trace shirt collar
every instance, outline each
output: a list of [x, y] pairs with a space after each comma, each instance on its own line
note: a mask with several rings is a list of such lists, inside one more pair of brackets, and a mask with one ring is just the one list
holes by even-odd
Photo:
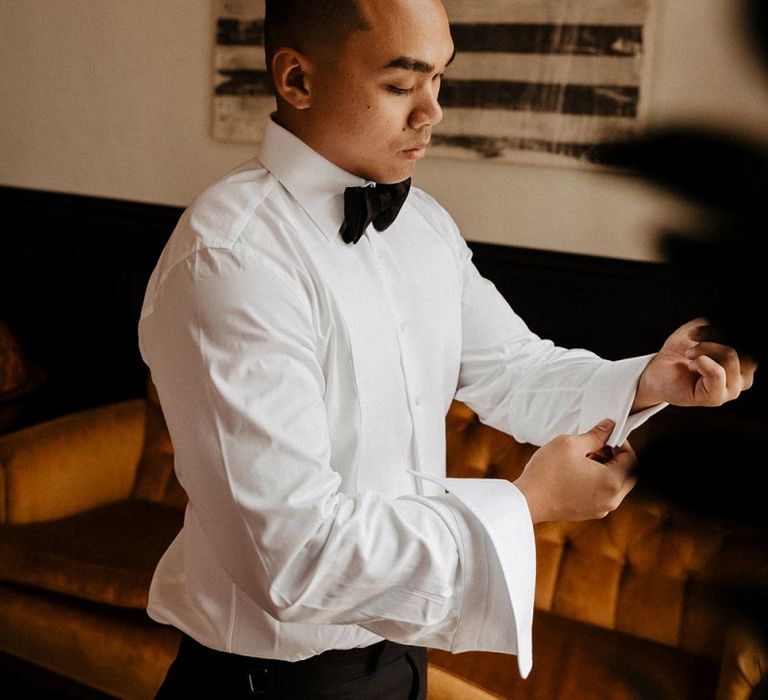
[[344, 219], [344, 191], [346, 187], [371, 185], [369, 181], [345, 171], [326, 159], [290, 132], [278, 124], [270, 116], [266, 123], [265, 131], [258, 158], [263, 166], [274, 175], [305, 211], [330, 242], [338, 235]]

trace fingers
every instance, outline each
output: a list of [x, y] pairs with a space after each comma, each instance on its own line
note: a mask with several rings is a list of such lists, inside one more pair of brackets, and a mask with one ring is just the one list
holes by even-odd
[[612, 457], [604, 462], [602, 475], [598, 476], [594, 484], [596, 488], [596, 498], [594, 504], [598, 511], [594, 517], [603, 518], [618, 508], [625, 498], [634, 487], [638, 480], [636, 473], [636, 455], [628, 442], [618, 448], [609, 448], [613, 453]]
[[[627, 495], [628, 495], [638, 482], [638, 477], [634, 475], [630, 475], [624, 480], [616, 496], [617, 501], [614, 510], [621, 504]], [[633, 461], [633, 469], [634, 467], [634, 459]]]
[[616, 509], [637, 483], [636, 466], [637, 462], [636, 453], [626, 441], [620, 448], [615, 448], [613, 457], [604, 464], [608, 474], [608, 481], [610, 485], [606, 493], [606, 510], [603, 515], [606, 515]]
[[752, 386], [757, 363], [754, 359], [737, 351], [729, 345], [728, 340], [715, 328], [707, 324], [693, 328], [690, 333], [690, 338], [698, 344], [686, 353], [686, 356], [692, 359], [702, 354], [706, 354], [725, 367], [729, 386], [735, 384], [740, 374], [742, 390], [746, 390]]
[[614, 427], [613, 421], [606, 419], [600, 423], [587, 433], [575, 437], [604, 442], [601, 448], [587, 455], [590, 460], [601, 463], [605, 469], [601, 474], [595, 471], [595, 485], [602, 484], [596, 491], [602, 494], [598, 502], [600, 511], [596, 517], [603, 517], [617, 508], [637, 483], [636, 468], [637, 461], [635, 452], [628, 441], [619, 447], [613, 448], [605, 444]]
[[717, 342], [703, 341], [686, 352], [686, 356], [691, 362], [691, 369], [699, 374], [703, 380], [697, 385], [697, 392], [702, 394], [701, 398], [705, 399], [709, 405], [718, 405], [737, 398], [741, 392], [752, 387], [757, 364], [749, 358], [742, 357], [732, 348]]
[[683, 333], [692, 339], [697, 340], [699, 335], [707, 332], [707, 330], [712, 328], [708, 320], [704, 317], [699, 317], [682, 325], [676, 332]]
[[616, 508], [635, 484], [634, 465], [634, 453], [627, 443], [617, 448], [608, 448], [603, 452], [605, 459], [604, 464], [590, 457], [592, 453], [602, 450], [613, 428], [613, 421], [603, 421], [588, 432], [578, 435], [561, 435], [548, 442], [534, 453], [520, 476], [514, 483], [526, 498], [533, 523], [551, 520], [576, 521], [603, 517]]
[[689, 334], [689, 338], [696, 342], [713, 342], [723, 344], [727, 344], [724, 336], [720, 333], [704, 319], [698, 319], [704, 321], [704, 323], [698, 325], [690, 330]]
[[633, 473], [636, 465], [637, 459], [634, 449], [630, 446], [629, 442], [625, 442], [623, 445], [613, 450], [613, 456], [605, 464], [605, 465], [626, 475]]
[[683, 353], [689, 348], [694, 346], [698, 339], [699, 335], [706, 332], [704, 329], [710, 328], [707, 318], [699, 317], [682, 325], [671, 334], [664, 344], [662, 350], [666, 350]]
[[576, 437], [582, 441], [585, 450], [584, 454], [589, 456], [596, 455], [600, 455], [613, 431], [615, 424], [611, 419], [604, 419], [590, 430]]

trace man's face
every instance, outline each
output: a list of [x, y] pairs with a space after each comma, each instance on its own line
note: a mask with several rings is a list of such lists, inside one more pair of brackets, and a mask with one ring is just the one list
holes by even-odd
[[443, 71], [452, 58], [454, 49], [447, 17], [439, 0], [361, 0], [361, 6], [373, 29], [353, 33], [345, 45], [332, 55], [317, 61], [312, 81], [312, 100], [307, 114], [305, 139], [310, 146], [343, 169], [365, 178], [384, 183], [396, 182], [411, 176], [417, 161], [424, 157], [433, 126], [443, 118], [437, 100]]

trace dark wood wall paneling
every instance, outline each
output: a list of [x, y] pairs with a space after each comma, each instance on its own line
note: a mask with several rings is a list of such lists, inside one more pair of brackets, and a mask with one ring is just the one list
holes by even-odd
[[142, 395], [147, 380], [137, 347], [136, 327], [144, 289], [155, 262], [181, 211], [177, 208], [73, 195], [0, 187], [0, 210], [3, 214], [0, 266], [0, 317], [11, 326], [29, 357], [45, 369], [48, 377], [42, 388], [27, 400], [18, 422], [23, 424], [128, 397]]
[[[146, 373], [137, 348], [136, 328], [146, 283], [162, 248], [181, 213], [182, 208], [98, 198], [0, 187], [0, 205], [3, 215], [0, 261], [0, 317], [15, 331], [28, 355], [47, 370], [48, 380], [26, 404], [19, 422], [23, 424], [144, 393]], [[473, 243], [474, 259], [481, 272], [492, 281], [534, 331], [567, 347], [586, 347], [612, 359], [655, 351], [669, 331], [699, 311], [678, 290], [669, 267], [659, 264]], [[731, 410], [754, 411], [755, 402], [746, 400]]]
[[616, 359], [653, 352], [658, 349], [669, 331], [689, 319], [693, 310], [691, 303], [677, 295], [672, 271], [663, 264], [473, 243], [473, 258], [480, 272], [492, 281], [515, 310], [539, 336], [550, 338], [562, 346], [587, 348], [609, 359]]

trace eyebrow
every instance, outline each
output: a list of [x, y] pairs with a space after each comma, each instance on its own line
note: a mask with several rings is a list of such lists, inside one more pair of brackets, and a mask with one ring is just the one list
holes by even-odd
[[[413, 71], [420, 73], [432, 73], [435, 69], [435, 65], [415, 58], [404, 56], [400, 56], [389, 62], [384, 68], [398, 68]], [[452, 63], [456, 55], [455, 47], [453, 52], [446, 64], [446, 67]]]

